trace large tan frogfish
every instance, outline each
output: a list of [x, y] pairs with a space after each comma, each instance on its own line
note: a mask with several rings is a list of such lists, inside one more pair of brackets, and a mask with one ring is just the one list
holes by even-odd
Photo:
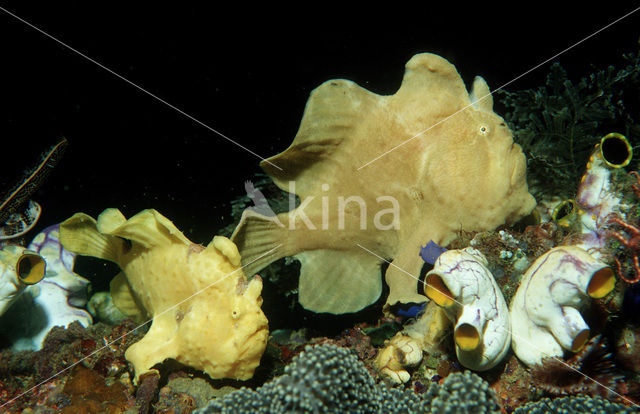
[[253, 209], [246, 210], [232, 237], [239, 249], [247, 276], [251, 275], [281, 257], [293, 256], [301, 262], [299, 301], [307, 309], [318, 312], [344, 313], [357, 311], [376, 301], [382, 292], [381, 263], [390, 262], [384, 276], [390, 289], [387, 304], [425, 301], [426, 297], [418, 294], [417, 279], [423, 262], [420, 256], [420, 246], [431, 240], [445, 247], [461, 231], [480, 231], [515, 222], [532, 211], [536, 203], [527, 188], [525, 158], [503, 119], [493, 112], [493, 102], [488, 86], [481, 77], [476, 77], [469, 94], [455, 67], [442, 57], [426, 53], [413, 56], [407, 64], [402, 84], [394, 95], [380, 96], [344, 79], [327, 81], [314, 90], [309, 97], [297, 135], [285, 151], [262, 162], [261, 166], [281, 189], [296, 193], [302, 202], [294, 210], [274, 216], [264, 215]]

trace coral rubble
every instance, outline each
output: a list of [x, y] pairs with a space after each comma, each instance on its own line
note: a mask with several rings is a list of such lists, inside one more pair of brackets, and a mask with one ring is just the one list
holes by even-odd
[[70, 398], [70, 403], [61, 410], [62, 414], [90, 413], [121, 413], [134, 405], [127, 396], [126, 387], [121, 383], [116, 381], [110, 385], [106, 385], [103, 378], [93, 370], [85, 368], [81, 366], [77, 366], [71, 376], [66, 382], [61, 392]]
[[[51, 409], [43, 412], [59, 412], [73, 403], [63, 392], [64, 385], [78, 372], [69, 369], [71, 364], [80, 364], [84, 367], [90, 369], [92, 373], [87, 375], [108, 386], [118, 381], [126, 386], [126, 395], [130, 397], [132, 387], [124, 354], [128, 347], [141, 338], [143, 332], [138, 332], [130, 319], [117, 326], [109, 327], [101, 323], [84, 328], [79, 322], [73, 322], [67, 327], [54, 327], [45, 338], [42, 349], [35, 351], [16, 351], [8, 350], [0, 352], [0, 396], [4, 409], [16, 412], [28, 407], [39, 407]], [[101, 402], [109, 402], [103, 398]]]

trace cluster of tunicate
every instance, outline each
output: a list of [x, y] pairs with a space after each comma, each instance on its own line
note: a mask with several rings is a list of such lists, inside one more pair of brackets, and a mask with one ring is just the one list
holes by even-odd
[[272, 407], [274, 412], [292, 412], [367, 413], [374, 412], [375, 408], [372, 398], [376, 393], [375, 382], [362, 363], [359, 363], [357, 356], [348, 349], [330, 345], [314, 347], [308, 347], [293, 360], [285, 369], [285, 374], [278, 379], [276, 386], [267, 387], [266, 392], [272, 396]]
[[[265, 397], [263, 393], [247, 388], [241, 388], [222, 397], [212, 400], [204, 408], [194, 411], [194, 414], [210, 414], [215, 413], [226, 414], [243, 413], [266, 414], [270, 413], [269, 401]], [[260, 391], [263, 389], [257, 389]]]
[[237, 412], [276, 413], [306, 412], [313, 413], [378, 413], [378, 391], [373, 379], [362, 363], [358, 361], [357, 356], [348, 349], [330, 345], [322, 345], [314, 347], [309, 346], [301, 353], [295, 357], [285, 369], [285, 374], [259, 388], [255, 391], [244, 389], [234, 392], [222, 398], [214, 400], [206, 407], [196, 412], [203, 413], [233, 413]]
[[378, 398], [379, 403], [376, 413], [403, 414], [419, 414], [426, 413], [425, 403], [420, 396], [416, 394], [411, 390], [387, 387], [382, 385], [377, 388], [379, 389]]
[[516, 409], [514, 414], [545, 414], [551, 412], [555, 413], [568, 414], [598, 413], [605, 414], [616, 414], [637, 413], [636, 408], [632, 407], [628, 407], [599, 397], [593, 398], [580, 395], [576, 396], [559, 398], [552, 400], [548, 398], [544, 398], [536, 402], [530, 402]]
[[435, 414], [464, 414], [501, 413], [494, 390], [490, 389], [489, 384], [480, 377], [470, 371], [466, 371], [463, 373], [455, 373], [447, 376], [441, 385], [436, 383], [431, 385], [423, 397], [425, 404], [423, 412]]
[[244, 388], [213, 400], [205, 407], [193, 413], [201, 414], [249, 412], [259, 414], [312, 413], [378, 414], [471, 413], [500, 413], [494, 393], [480, 377], [470, 372], [452, 374], [441, 384], [431, 384], [426, 393], [421, 396], [411, 391], [376, 384], [364, 365], [351, 350], [331, 345], [321, 345], [313, 347], [309, 346], [285, 368], [285, 374], [255, 390]]

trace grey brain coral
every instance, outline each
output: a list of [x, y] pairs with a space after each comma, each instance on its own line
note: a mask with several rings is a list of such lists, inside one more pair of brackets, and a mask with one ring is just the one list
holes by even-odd
[[308, 346], [285, 369], [285, 374], [255, 390], [244, 388], [212, 401], [205, 407], [193, 414], [207, 414], [220, 413], [225, 414], [249, 412], [260, 414], [308, 413], [384, 414], [459, 413], [500, 413], [494, 393], [485, 381], [469, 371], [450, 375], [442, 385], [432, 384], [423, 396], [418, 396], [411, 391], [392, 388], [376, 384], [364, 366], [350, 350], [332, 345]]
[[559, 398], [552, 400], [548, 398], [544, 398], [536, 402], [532, 402], [516, 409], [514, 414], [544, 414], [549, 413], [572, 414], [597, 413], [600, 414], [629, 414], [638, 412], [635, 408], [612, 402], [600, 397], [592, 398], [580, 395], [578, 396]]

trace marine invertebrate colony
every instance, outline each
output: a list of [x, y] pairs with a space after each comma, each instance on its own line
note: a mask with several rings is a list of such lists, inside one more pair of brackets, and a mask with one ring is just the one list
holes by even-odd
[[32, 285], [41, 281], [45, 274], [45, 262], [43, 258], [35, 252], [16, 245], [9, 245], [0, 249], [0, 315], [4, 313], [10, 306], [24, 291], [27, 286]]
[[236, 246], [225, 237], [216, 236], [207, 247], [193, 244], [170, 221], [155, 210], [145, 210], [127, 220], [118, 209], [107, 209], [95, 220], [84, 213], [77, 213], [60, 225], [60, 240], [65, 248], [78, 254], [93, 256], [116, 262], [123, 271], [111, 283], [112, 295], [117, 306], [140, 321], [153, 315], [153, 323], [144, 338], [127, 349], [125, 356], [134, 365], [136, 378], [167, 358], [172, 358], [203, 371], [213, 378], [247, 379], [252, 377], [265, 348], [268, 334], [267, 320], [260, 307], [262, 283], [259, 276], [248, 281], [240, 268], [240, 258]]
[[422, 412], [436, 414], [446, 414], [450, 413], [463, 414], [473, 414], [477, 413], [492, 414], [497, 414], [501, 412], [495, 393], [483, 379], [470, 371], [466, 371], [462, 373], [455, 373], [446, 377], [441, 385], [436, 383], [432, 384], [422, 397], [425, 402]]
[[578, 246], [586, 250], [598, 260], [603, 258], [603, 250], [611, 234], [607, 227], [615, 217], [622, 218], [626, 217], [624, 212], [628, 207], [622, 202], [622, 196], [611, 181], [611, 171], [628, 165], [633, 155], [632, 147], [624, 135], [616, 133], [610, 133], [603, 137], [597, 145], [587, 164], [585, 173], [581, 178], [576, 197], [578, 223], [582, 238]]
[[[347, 80], [329, 80], [311, 92], [296, 138], [287, 150], [262, 162], [261, 166], [281, 189], [287, 190], [290, 182], [295, 181], [295, 192], [303, 202], [297, 209], [271, 217], [247, 209], [232, 237], [239, 249], [248, 274], [253, 274], [282, 256], [294, 256], [300, 260], [299, 301], [307, 309], [318, 312], [343, 313], [357, 311], [374, 302], [381, 294], [380, 268], [383, 258], [394, 258], [384, 277], [390, 288], [387, 304], [425, 301], [425, 297], [417, 293], [416, 282], [404, 272], [418, 275], [423, 263], [420, 254], [421, 244], [428, 239], [445, 247], [460, 230], [488, 230], [523, 217], [534, 208], [535, 201], [528, 191], [525, 176], [525, 160], [519, 146], [514, 144], [510, 130], [492, 108], [493, 102], [487, 84], [478, 76], [469, 94], [454, 66], [439, 56], [425, 53], [416, 55], [408, 62], [400, 89], [392, 96], [376, 95]], [[380, 203], [382, 198], [391, 207], [397, 205], [397, 215], [370, 217], [365, 210]], [[343, 220], [330, 212], [339, 212], [342, 201]], [[388, 150], [384, 157], [369, 165], [365, 165]], [[350, 197], [358, 197], [362, 202], [345, 202]], [[311, 229], [308, 223], [315, 224], [323, 228]], [[374, 250], [375, 256], [362, 248]]]
[[285, 369], [285, 375], [279, 378], [277, 383], [268, 384], [266, 393], [281, 397], [272, 400], [270, 409], [276, 412], [316, 412], [321, 413], [335, 412], [366, 413], [375, 411], [375, 403], [376, 387], [373, 379], [362, 363], [358, 359], [349, 349], [328, 345], [313, 348], [308, 347], [289, 365]]
[[472, 247], [460, 250], [449, 250], [441, 254], [436, 261], [434, 267], [425, 277], [425, 294], [443, 308], [454, 324], [454, 338], [456, 345], [456, 353], [461, 364], [466, 367], [475, 370], [487, 370], [497, 365], [507, 353], [511, 342], [511, 327], [508, 307], [493, 276], [487, 267], [488, 263], [483, 254]]
[[524, 274], [522, 280], [510, 305], [512, 332], [512, 346], [517, 357], [527, 365], [536, 365], [541, 363], [543, 358], [562, 356], [565, 349], [576, 353], [589, 339], [590, 330], [579, 311], [589, 298], [603, 298], [615, 287], [615, 279], [612, 269], [595, 259], [581, 248], [573, 246], [559, 246], [549, 251], [537, 259]]
[[577, 414], [591, 413], [610, 414], [629, 414], [638, 413], [635, 407], [627, 407], [621, 404], [612, 402], [606, 399], [598, 397], [596, 398], [591, 398], [584, 396], [571, 397], [557, 398], [553, 400], [548, 398], [544, 398], [536, 402], [530, 402], [518, 408], [513, 412], [516, 414], [545, 414], [550, 413]]
[[197, 411], [199, 414], [249, 412], [260, 414], [299, 413], [355, 413], [365, 414], [378, 412], [377, 402], [378, 391], [373, 378], [351, 350], [333, 345], [320, 345], [314, 347], [308, 346], [285, 367], [285, 374], [266, 384], [255, 391], [244, 388], [221, 398], [212, 400], [207, 407]]
[[12, 314], [19, 314], [21, 326], [12, 328], [8, 335], [13, 340], [13, 348], [19, 350], [41, 350], [46, 335], [56, 326], [66, 327], [76, 320], [86, 328], [93, 323], [91, 315], [82, 308], [86, 303], [88, 281], [73, 271], [76, 255], [64, 249], [59, 243], [59, 225], [54, 225], [45, 229], [34, 237], [28, 248], [40, 255], [46, 263], [46, 271], [43, 278], [38, 284], [27, 287], [15, 306], [18, 309], [11, 309]]
[[450, 413], [471, 414], [479, 413], [496, 414], [500, 412], [495, 394], [483, 379], [469, 371], [449, 375], [442, 384], [433, 383], [423, 395], [417, 395], [410, 391], [404, 391], [376, 384], [364, 366], [350, 350], [332, 345], [306, 346], [306, 348], [285, 369], [285, 374], [254, 390], [243, 388], [209, 402], [207, 406], [198, 410], [193, 414], [231, 414], [249, 412], [259, 414], [309, 413], [372, 414], [421, 414], [425, 413], [440, 414]]

